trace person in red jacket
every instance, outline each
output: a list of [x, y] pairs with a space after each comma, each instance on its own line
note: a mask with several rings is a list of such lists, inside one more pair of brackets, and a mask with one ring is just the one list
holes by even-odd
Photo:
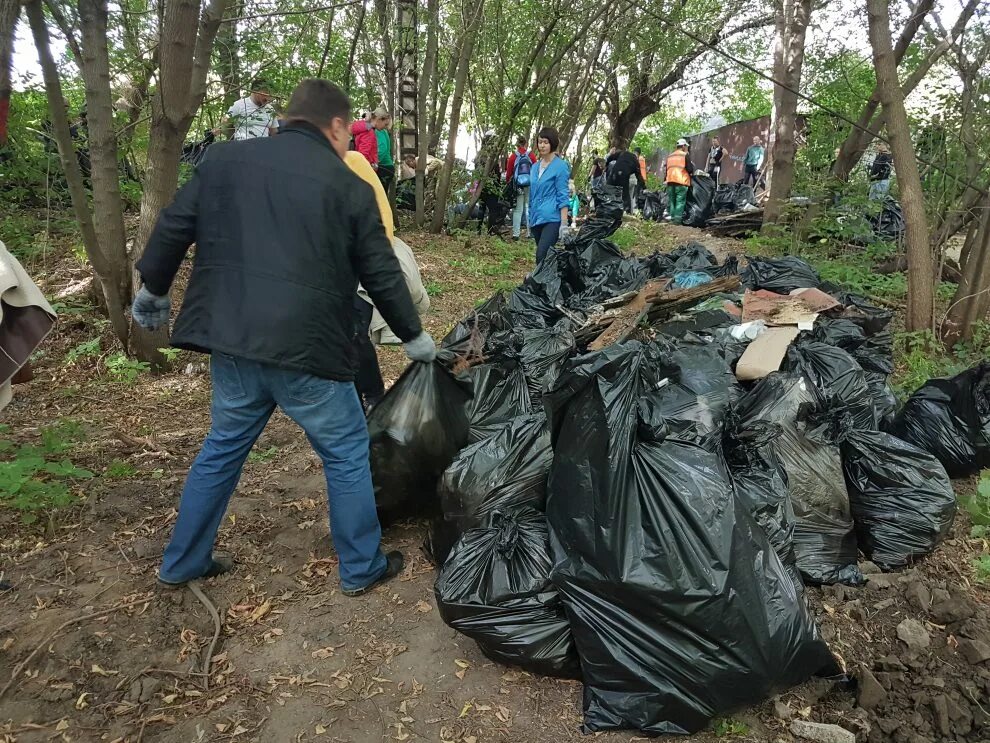
[[377, 117], [370, 112], [366, 112], [363, 118], [353, 122], [351, 126], [351, 134], [354, 140], [355, 149], [367, 159], [372, 166], [377, 170], [378, 158], [378, 145], [375, 122]]
[[[517, 241], [520, 237], [522, 220], [527, 211], [530, 172], [537, 159], [535, 154], [527, 149], [527, 138], [521, 135], [517, 137], [516, 149], [508, 156], [506, 167], [506, 180], [512, 187], [516, 194], [516, 201], [513, 213], [513, 239]], [[529, 158], [529, 167], [520, 167], [517, 173], [517, 162], [524, 158]]]

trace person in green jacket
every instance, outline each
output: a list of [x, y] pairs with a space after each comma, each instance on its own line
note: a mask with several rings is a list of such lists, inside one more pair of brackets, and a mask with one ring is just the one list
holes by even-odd
[[377, 173], [386, 193], [395, 177], [395, 164], [392, 152], [392, 137], [389, 129], [392, 120], [387, 110], [381, 107], [375, 111], [374, 125], [377, 142], [378, 154]]

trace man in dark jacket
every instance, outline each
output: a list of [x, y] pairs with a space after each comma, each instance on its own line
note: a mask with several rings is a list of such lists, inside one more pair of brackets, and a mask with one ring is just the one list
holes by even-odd
[[606, 158], [607, 184], [621, 187], [623, 202], [626, 213], [632, 213], [632, 207], [630, 193], [630, 178], [635, 176], [640, 190], [646, 190], [646, 182], [641, 172], [639, 160], [635, 154], [626, 150], [616, 150]]
[[359, 280], [412, 359], [431, 363], [436, 353], [434, 342], [422, 329], [398, 262], [382, 226], [372, 189], [341, 161], [348, 148], [350, 104], [344, 92], [326, 80], [303, 80], [293, 93], [286, 112], [287, 125], [277, 137], [214, 145], [170, 206], [163, 210], [137, 268], [144, 283], [131, 308], [135, 322], [150, 330], [168, 324], [170, 286], [191, 243], [198, 245], [192, 272], [172, 338], [175, 347], [212, 353], [212, 427], [187, 477], [171, 542], [166, 549], [158, 579], [169, 586], [226, 572], [232, 565], [212, 555], [215, 536], [248, 454], [277, 406], [302, 427], [323, 463], [329, 491], [329, 514], [343, 594], [358, 595], [399, 573], [404, 563], [400, 552], [383, 553], [369, 464], [369, 438], [364, 416], [353, 382], [356, 365], [354, 300]]
[[869, 201], [883, 201], [889, 193], [893, 162], [889, 147], [885, 142], [879, 142], [877, 146], [877, 154], [872, 163], [869, 173], [870, 186], [869, 193]]

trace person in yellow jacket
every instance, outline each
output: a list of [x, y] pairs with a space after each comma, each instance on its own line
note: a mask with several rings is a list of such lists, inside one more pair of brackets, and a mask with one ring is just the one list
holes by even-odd
[[[355, 339], [359, 362], [355, 384], [365, 410], [369, 411], [384, 395], [384, 387], [377, 355], [371, 337], [374, 332], [379, 338], [391, 332], [378, 313], [366, 291], [359, 285], [354, 305], [356, 318]], [[346, 165], [359, 177], [371, 186], [374, 191], [382, 223], [402, 268], [404, 277], [415, 307], [421, 316], [429, 309], [429, 298], [424, 286], [411, 248], [394, 235], [394, 227], [391, 206], [379, 176], [361, 153], [348, 150], [344, 159]]]
[[678, 139], [676, 150], [667, 157], [665, 179], [668, 195], [668, 208], [670, 220], [673, 224], [681, 224], [683, 217], [688, 191], [691, 184], [691, 175], [694, 171], [688, 151], [688, 142], [684, 139]]

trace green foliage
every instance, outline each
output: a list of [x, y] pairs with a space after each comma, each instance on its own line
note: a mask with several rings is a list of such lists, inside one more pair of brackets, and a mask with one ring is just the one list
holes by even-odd
[[157, 349], [167, 362], [172, 363], [177, 359], [181, 352], [181, 350], [177, 348], [167, 347]]
[[439, 281], [430, 281], [426, 283], [425, 288], [428, 296], [433, 297], [441, 296], [444, 292], [444, 286]]
[[115, 381], [129, 385], [134, 384], [142, 373], [150, 371], [150, 363], [129, 358], [122, 352], [119, 351], [112, 354], [105, 359], [104, 363], [111, 376]]
[[973, 564], [976, 580], [981, 583], [990, 583], [990, 554], [985, 554], [973, 559]]
[[742, 722], [728, 718], [721, 718], [713, 721], [713, 731], [716, 737], [728, 737], [748, 734], [750, 730], [749, 726]]
[[118, 459], [114, 459], [107, 467], [102, 476], [108, 479], [127, 479], [136, 475], [137, 471], [135, 467], [128, 462]]
[[987, 536], [990, 526], [990, 470], [983, 470], [981, 474], [976, 493], [960, 499], [962, 504], [969, 515], [973, 526], [973, 536], [980, 538]]
[[249, 454], [247, 459], [251, 462], [267, 462], [273, 460], [276, 456], [278, 452], [277, 447], [273, 445], [265, 449], [253, 449]]
[[730, 103], [722, 110], [722, 116], [730, 123], [749, 120], [770, 115], [772, 107], [772, 90], [765, 81], [753, 72], [743, 69], [739, 73], [731, 89]]
[[66, 356], [66, 362], [72, 364], [81, 359], [99, 357], [101, 350], [101, 339], [97, 337], [81, 343], [70, 349]]
[[665, 107], [662, 111], [647, 118], [631, 141], [630, 149], [641, 148], [644, 155], [648, 157], [654, 152], [672, 150], [678, 138], [692, 134], [700, 130], [703, 124], [702, 118], [695, 116], [689, 116], [682, 108], [672, 107]]
[[[39, 512], [49, 511], [72, 504], [73, 497], [70, 487], [80, 480], [92, 478], [94, 473], [75, 466], [70, 459], [63, 456], [73, 443], [82, 437], [82, 429], [76, 422], [64, 421], [58, 425], [41, 428], [41, 445], [18, 445], [5, 438], [0, 438], [0, 452], [5, 458], [0, 464], [0, 505], [19, 511], [24, 523], [31, 523], [37, 520]], [[9, 433], [9, 426], [0, 426], [0, 437]]]
[[901, 398], [905, 398], [929, 379], [955, 375], [983, 360], [990, 352], [990, 325], [982, 321], [974, 325], [972, 341], [958, 343], [950, 349], [946, 349], [931, 332], [894, 333], [894, 355], [899, 365], [893, 380], [893, 389]]

